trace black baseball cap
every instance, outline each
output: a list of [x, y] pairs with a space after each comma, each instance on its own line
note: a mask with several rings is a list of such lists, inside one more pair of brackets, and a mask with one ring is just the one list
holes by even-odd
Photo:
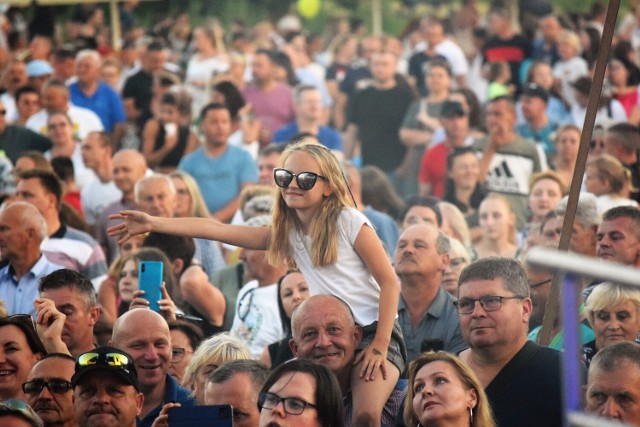
[[104, 370], [118, 376], [139, 391], [137, 373], [131, 356], [125, 352], [114, 347], [107, 346], [103, 346], [81, 354], [77, 357], [75, 372], [71, 380], [72, 386], [75, 388], [80, 381], [87, 373], [98, 370]]
[[548, 103], [549, 96], [547, 91], [536, 83], [527, 84], [523, 90], [522, 95], [539, 98]]
[[463, 107], [461, 103], [457, 101], [446, 100], [442, 104], [440, 113], [440, 117], [450, 118], [455, 117], [462, 117], [466, 115]]

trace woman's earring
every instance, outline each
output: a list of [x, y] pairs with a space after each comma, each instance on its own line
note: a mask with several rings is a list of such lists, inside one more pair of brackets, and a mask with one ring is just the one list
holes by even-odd
[[470, 424], [473, 424], [473, 408], [471, 407], [469, 407], [470, 417]]

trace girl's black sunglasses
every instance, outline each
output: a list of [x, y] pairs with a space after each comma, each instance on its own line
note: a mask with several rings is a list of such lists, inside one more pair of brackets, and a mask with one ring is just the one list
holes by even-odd
[[311, 190], [315, 185], [318, 178], [327, 181], [327, 178], [312, 172], [302, 172], [295, 174], [283, 168], [276, 168], [274, 171], [274, 179], [277, 186], [283, 188], [288, 188], [295, 176], [298, 187], [303, 190]]

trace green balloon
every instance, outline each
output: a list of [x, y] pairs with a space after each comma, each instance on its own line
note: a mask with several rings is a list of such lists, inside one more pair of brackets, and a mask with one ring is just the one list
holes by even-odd
[[320, 0], [298, 0], [297, 4], [297, 8], [300, 15], [307, 19], [311, 19], [315, 17], [318, 13], [320, 8]]

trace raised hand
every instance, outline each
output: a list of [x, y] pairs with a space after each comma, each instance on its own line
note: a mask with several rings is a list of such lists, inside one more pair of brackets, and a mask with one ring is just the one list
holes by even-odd
[[152, 231], [152, 217], [140, 211], [128, 210], [109, 216], [109, 219], [120, 219], [124, 222], [111, 227], [107, 230], [109, 235], [115, 237], [119, 237], [118, 244], [122, 244], [129, 240], [133, 236], [145, 233]]

